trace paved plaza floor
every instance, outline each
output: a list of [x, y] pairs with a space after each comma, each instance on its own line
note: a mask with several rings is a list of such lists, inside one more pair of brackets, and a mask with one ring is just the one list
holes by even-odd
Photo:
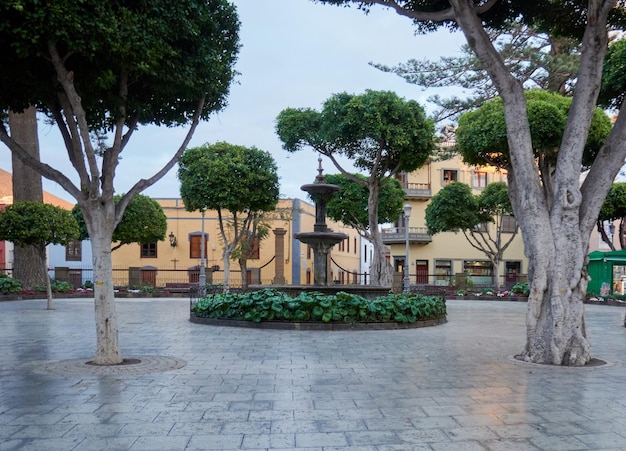
[[623, 326], [624, 307], [586, 306], [586, 317], [595, 357], [609, 364], [590, 368], [559, 368], [518, 363], [511, 357], [522, 350], [525, 339], [525, 302], [448, 301], [448, 324], [428, 328], [380, 331], [289, 331], [209, 326], [190, 323], [188, 299], [126, 299], [117, 301], [123, 357], [142, 360], [142, 364], [117, 366], [104, 375], [85, 363], [95, 352], [95, 332], [93, 300], [54, 300], [55, 311], [45, 311], [45, 301], [0, 302], [0, 450], [268, 450], [293, 449], [313, 451], [359, 450], [366, 451], [419, 450], [626, 450], [626, 330]]

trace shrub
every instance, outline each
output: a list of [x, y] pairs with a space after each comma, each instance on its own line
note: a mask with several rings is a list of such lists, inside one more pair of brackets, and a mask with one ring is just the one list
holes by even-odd
[[5, 293], [13, 293], [17, 292], [22, 291], [22, 286], [20, 281], [2, 273], [0, 276], [0, 292]]
[[387, 322], [410, 323], [420, 320], [439, 318], [446, 315], [445, 301], [442, 297], [413, 294], [393, 294], [369, 300], [357, 295], [341, 292], [331, 295], [327, 295], [317, 292], [303, 292], [293, 298], [282, 292], [271, 289], [243, 293], [226, 293], [212, 294], [197, 301], [192, 307], [192, 312], [198, 317], [254, 321], [290, 321], [303, 322], [310, 321], [351, 323], [362, 322]]
[[155, 291], [155, 287], [150, 285], [143, 285], [140, 287], [140, 291], [143, 293], [154, 293]]
[[[68, 293], [74, 290], [73, 285], [68, 282], [56, 280], [51, 280], [51, 291], [57, 293], [57, 292], [64, 293]], [[46, 292], [47, 290], [46, 285], [40, 285], [35, 285], [33, 288], [35, 292]]]
[[515, 294], [520, 294], [526, 296], [530, 295], [529, 294], [529, 286], [527, 282], [522, 282], [524, 283], [517, 283], [511, 288], [511, 292]]

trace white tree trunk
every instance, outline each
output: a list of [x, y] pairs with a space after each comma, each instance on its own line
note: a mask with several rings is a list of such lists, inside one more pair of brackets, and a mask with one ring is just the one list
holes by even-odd
[[117, 315], [115, 305], [111, 251], [112, 236], [114, 228], [114, 205], [112, 199], [110, 204], [102, 205], [99, 201], [87, 203], [87, 211], [83, 210], [85, 221], [89, 231], [93, 257], [95, 318], [96, 326], [96, 351], [93, 363], [99, 365], [113, 365], [122, 363], [123, 359], [119, 343], [119, 335]]

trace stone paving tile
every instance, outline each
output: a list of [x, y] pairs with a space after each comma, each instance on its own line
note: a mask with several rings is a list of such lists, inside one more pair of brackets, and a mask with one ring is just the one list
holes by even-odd
[[143, 435], [134, 442], [130, 448], [131, 451], [142, 450], [161, 451], [184, 450], [189, 442], [191, 437], [179, 435], [175, 436], [157, 436], [151, 435], [149, 436]]
[[544, 450], [535, 446], [527, 440], [521, 439], [500, 439], [496, 440], [482, 442], [482, 445], [486, 447], [490, 451], [535, 451], [539, 450], [544, 451], [550, 451], [548, 450]]
[[346, 435], [343, 433], [310, 433], [304, 432], [295, 434], [296, 442], [296, 448], [316, 447], [339, 446], [344, 446], [349, 444]]
[[430, 447], [435, 451], [484, 451], [487, 449], [478, 442], [469, 441], [465, 441], [462, 443], [456, 442], [448, 443], [450, 442], [436, 443], [429, 443]]
[[58, 448], [61, 449], [71, 449], [83, 451], [98, 451], [121, 450], [127, 450], [137, 441], [138, 437], [89, 437], [79, 443], [76, 448]]
[[[105, 375], [78, 371], [94, 352], [93, 303], [88, 300], [56, 300], [56, 311], [44, 313], [38, 301], [0, 302], [0, 449], [38, 450], [105, 449], [109, 450], [214, 449], [340, 451], [477, 450], [609, 450], [626, 448], [626, 398], [621, 396], [626, 378], [623, 309], [587, 305], [587, 324], [596, 355], [611, 364], [600, 368], [556, 368], [524, 364], [510, 358], [523, 347], [525, 307], [523, 303], [448, 301], [449, 323], [433, 328], [393, 331], [275, 331], [204, 326], [188, 322], [188, 300], [149, 299], [117, 301], [121, 342], [126, 355], [145, 357], [145, 366], [125, 370], [123, 365]], [[68, 370], [66, 374], [55, 372], [60, 366]]]

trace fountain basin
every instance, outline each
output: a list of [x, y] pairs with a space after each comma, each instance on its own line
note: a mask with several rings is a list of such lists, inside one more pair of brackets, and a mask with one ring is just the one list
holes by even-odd
[[318, 232], [315, 231], [311, 232], [302, 232], [294, 234], [294, 238], [306, 244], [311, 245], [314, 249], [317, 244], [323, 246], [328, 246], [328, 249], [332, 248], [333, 246], [347, 238], [349, 238], [347, 234], [340, 232]]

